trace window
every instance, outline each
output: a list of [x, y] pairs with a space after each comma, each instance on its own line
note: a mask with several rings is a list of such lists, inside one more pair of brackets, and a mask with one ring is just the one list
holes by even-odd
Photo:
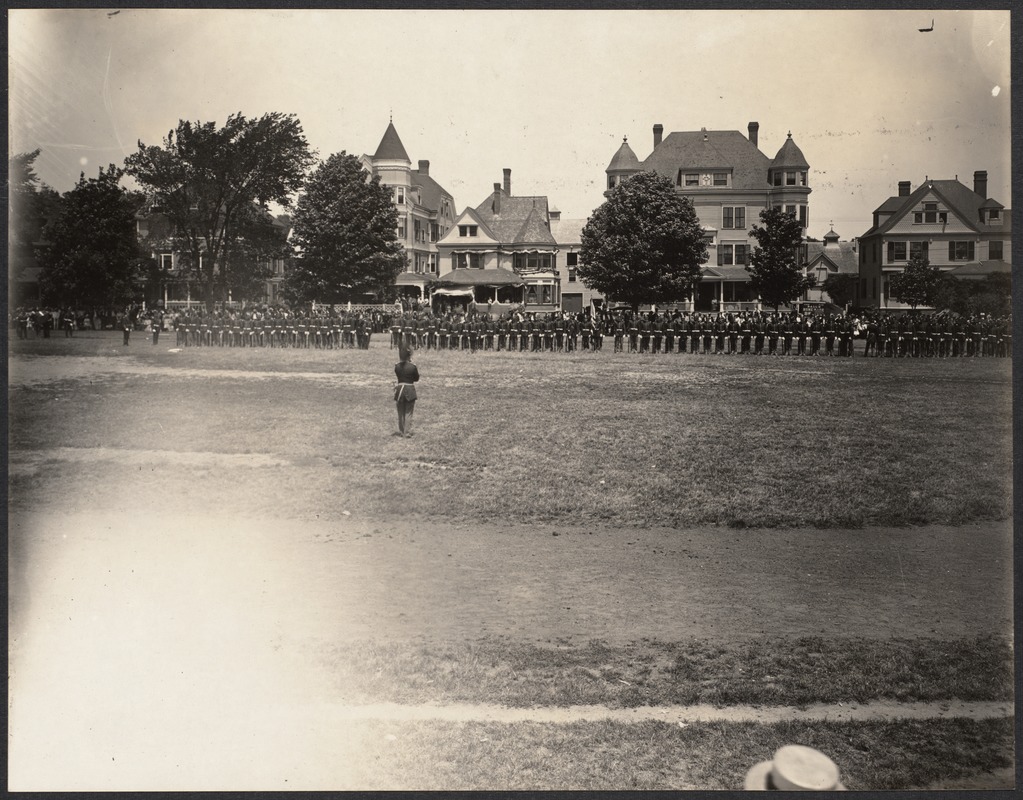
[[933, 224], [935, 223], [946, 224], [948, 219], [947, 215], [947, 211], [939, 211], [937, 203], [925, 203], [923, 211], [915, 211], [913, 217], [914, 224]]
[[552, 258], [552, 254], [548, 253], [516, 253], [514, 256], [514, 269], [520, 271], [536, 271], [553, 269]]
[[972, 261], [974, 258], [974, 241], [950, 241], [948, 245], [948, 257], [949, 261]]
[[406, 220], [403, 218], [399, 219], [397, 229], [397, 238], [404, 240], [406, 237]]
[[921, 257], [927, 260], [929, 249], [929, 243], [925, 241], [921, 241], [919, 242], [910, 242], [909, 251], [910, 258]]
[[871, 285], [871, 298], [877, 298], [877, 277], [873, 277]]
[[988, 222], [996, 222], [1001, 220], [1000, 209], [993, 208], [988, 210]]
[[799, 186], [806, 186], [807, 184], [808, 173], [805, 171], [801, 171], [799, 174]]
[[425, 237], [424, 237], [421, 224], [419, 220], [414, 220], [414, 241], [418, 243], [419, 242], [425, 241]]
[[989, 259], [1003, 261], [1003, 242], [1000, 240], [993, 240], [989, 242]]
[[749, 245], [743, 244], [723, 244], [718, 246], [718, 265], [722, 266], [729, 265], [746, 265], [749, 251]]
[[567, 279], [569, 283], [573, 283], [577, 282], [577, 273], [576, 268], [572, 267], [568, 267], [568, 277]]
[[173, 253], [163, 253], [159, 255], [160, 262], [160, 266], [159, 264], [161, 270], [169, 270], [173, 268]]
[[553, 303], [553, 286], [549, 285], [543, 285], [539, 288], [541, 289], [540, 299], [540, 303], [549, 305]]
[[891, 263], [897, 261], [905, 261], [907, 257], [907, 250], [905, 242], [888, 242], [888, 262]]
[[459, 237], [477, 237], [478, 225], [459, 225]]
[[799, 205], [799, 218], [801, 226], [804, 229], [808, 227], [807, 209], [807, 205]]
[[723, 207], [722, 224], [722, 228], [733, 229], [745, 229], [745, 207]]
[[613, 176], [608, 176], [608, 190], [612, 190], [614, 188], [615, 184], [615, 177]]
[[797, 173], [790, 171], [785, 173], [785, 185], [790, 186], [795, 186], [797, 179], [796, 177]]
[[793, 204], [789, 205], [784, 205], [784, 212], [791, 215], [795, 218], [796, 210], [796, 206]]
[[439, 235], [439, 227], [438, 223], [430, 223], [430, 241], [434, 242], [438, 241]]
[[431, 273], [436, 273], [437, 270], [436, 255], [432, 253], [429, 255], [428, 270]]
[[698, 186], [700, 182], [700, 178], [699, 174], [695, 173], [686, 173], [684, 186]]
[[773, 174], [773, 186], [781, 186], [782, 184], [783, 173], [780, 171], [775, 171]]
[[728, 186], [728, 173], [713, 173], [713, 186]]
[[396, 203], [400, 205], [405, 203], [405, 198], [404, 187], [396, 187]]
[[453, 269], [483, 269], [483, 253], [457, 253], [453, 255]]

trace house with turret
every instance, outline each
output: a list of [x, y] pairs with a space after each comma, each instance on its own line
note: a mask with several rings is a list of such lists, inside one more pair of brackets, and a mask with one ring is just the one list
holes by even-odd
[[361, 156], [360, 161], [371, 176], [379, 176], [381, 185], [389, 190], [398, 215], [397, 236], [408, 254], [408, 269], [398, 276], [396, 283], [400, 293], [419, 299], [426, 298], [426, 288], [437, 275], [440, 268], [437, 243], [452, 229], [455, 217], [454, 197], [430, 175], [430, 163], [427, 159], [418, 161], [417, 169], [413, 169], [411, 161], [392, 121], [390, 121], [374, 154]]
[[625, 138], [606, 169], [607, 192], [627, 178], [642, 171], [652, 171], [671, 180], [677, 192], [689, 198], [693, 203], [708, 244], [708, 259], [703, 267], [701, 281], [685, 306], [695, 311], [734, 310], [759, 307], [759, 300], [749, 287], [749, 276], [745, 269], [754, 242], [748, 235], [749, 229], [759, 222], [759, 213], [767, 208], [777, 208], [795, 215], [805, 232], [809, 222], [810, 166], [789, 131], [772, 158], [760, 150], [758, 122], [749, 122], [746, 135], [736, 130], [708, 130], [672, 132], [665, 137], [662, 124], [653, 125], [652, 152], [641, 162]]

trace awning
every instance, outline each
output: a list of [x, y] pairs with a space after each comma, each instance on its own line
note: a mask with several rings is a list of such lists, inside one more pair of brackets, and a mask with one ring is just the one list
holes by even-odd
[[750, 275], [743, 266], [729, 265], [706, 266], [701, 277], [705, 280], [744, 281], [749, 281]]
[[462, 289], [438, 288], [433, 290], [431, 294], [434, 295], [459, 296], [474, 296], [474, 289]]
[[524, 283], [520, 276], [508, 270], [497, 268], [490, 269], [463, 269], [453, 270], [437, 278], [438, 286], [518, 286]]
[[395, 283], [399, 286], [424, 286], [430, 280], [431, 276], [426, 274], [402, 272], [398, 276]]

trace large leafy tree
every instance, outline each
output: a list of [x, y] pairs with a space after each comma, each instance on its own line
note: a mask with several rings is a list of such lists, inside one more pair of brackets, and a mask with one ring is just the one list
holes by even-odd
[[914, 310], [921, 305], [932, 305], [939, 296], [942, 283], [942, 272], [938, 267], [932, 266], [922, 253], [917, 253], [911, 257], [903, 271], [892, 275], [889, 281], [889, 293], [892, 298], [909, 305]]
[[635, 309], [642, 303], [670, 303], [687, 299], [701, 276], [701, 267], [707, 256], [706, 241], [692, 202], [678, 193], [670, 180], [651, 172], [643, 172], [626, 179], [612, 189], [604, 203], [596, 209], [582, 231], [579, 276], [589, 286], [615, 300], [629, 304]]
[[44, 234], [45, 225], [57, 215], [61, 199], [58, 193], [41, 182], [34, 169], [34, 164], [41, 151], [37, 149], [31, 152], [16, 154], [10, 158], [8, 166], [9, 200], [8, 271], [13, 276], [23, 269], [42, 266], [46, 245]]
[[235, 262], [232, 250], [238, 247], [255, 207], [267, 213], [271, 202], [287, 208], [301, 186], [314, 159], [297, 117], [274, 112], [252, 120], [239, 113], [229, 116], [225, 124], [180, 121], [176, 129], [169, 132], [161, 146], [147, 146], [140, 141], [138, 151], [125, 159], [126, 171], [147, 191], [170, 221], [175, 236], [181, 237], [200, 292], [208, 305], [225, 298], [232, 285], [231, 268]]
[[357, 157], [341, 152], [332, 155], [314, 170], [298, 200], [293, 218], [292, 242], [298, 253], [286, 276], [283, 289], [285, 296], [296, 302], [312, 301], [334, 303], [361, 299], [368, 295], [384, 295], [393, 285], [398, 275], [407, 266], [407, 257], [396, 237], [397, 213], [388, 190], [380, 184], [378, 176], [370, 178]]
[[135, 226], [135, 214], [141, 198], [128, 192], [120, 183], [123, 171], [111, 165], [95, 178], [86, 179], [84, 172], [75, 187], [63, 196], [56, 216], [46, 228], [45, 234], [51, 245], [40, 279], [45, 301], [59, 305], [99, 305], [104, 306], [125, 305], [135, 300], [142, 269]]
[[858, 275], [837, 273], [828, 276], [823, 282], [821, 287], [828, 295], [833, 303], [838, 306], [845, 307], [855, 299], [856, 287]]
[[760, 296], [762, 302], [775, 309], [798, 298], [816, 285], [816, 278], [811, 275], [804, 275], [800, 261], [803, 238], [802, 228], [795, 215], [776, 208], [767, 208], [760, 212], [759, 218], [762, 224], [751, 228], [750, 236], [758, 243], [749, 256], [749, 263], [745, 268], [750, 276], [750, 288]]

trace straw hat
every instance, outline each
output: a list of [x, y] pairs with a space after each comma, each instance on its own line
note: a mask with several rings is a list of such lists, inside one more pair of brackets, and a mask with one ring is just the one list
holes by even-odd
[[777, 750], [772, 761], [760, 762], [750, 769], [745, 777], [744, 790], [820, 791], [841, 791], [846, 789], [840, 781], [839, 769], [832, 760], [822, 753], [812, 748], [800, 745], [786, 745]]

